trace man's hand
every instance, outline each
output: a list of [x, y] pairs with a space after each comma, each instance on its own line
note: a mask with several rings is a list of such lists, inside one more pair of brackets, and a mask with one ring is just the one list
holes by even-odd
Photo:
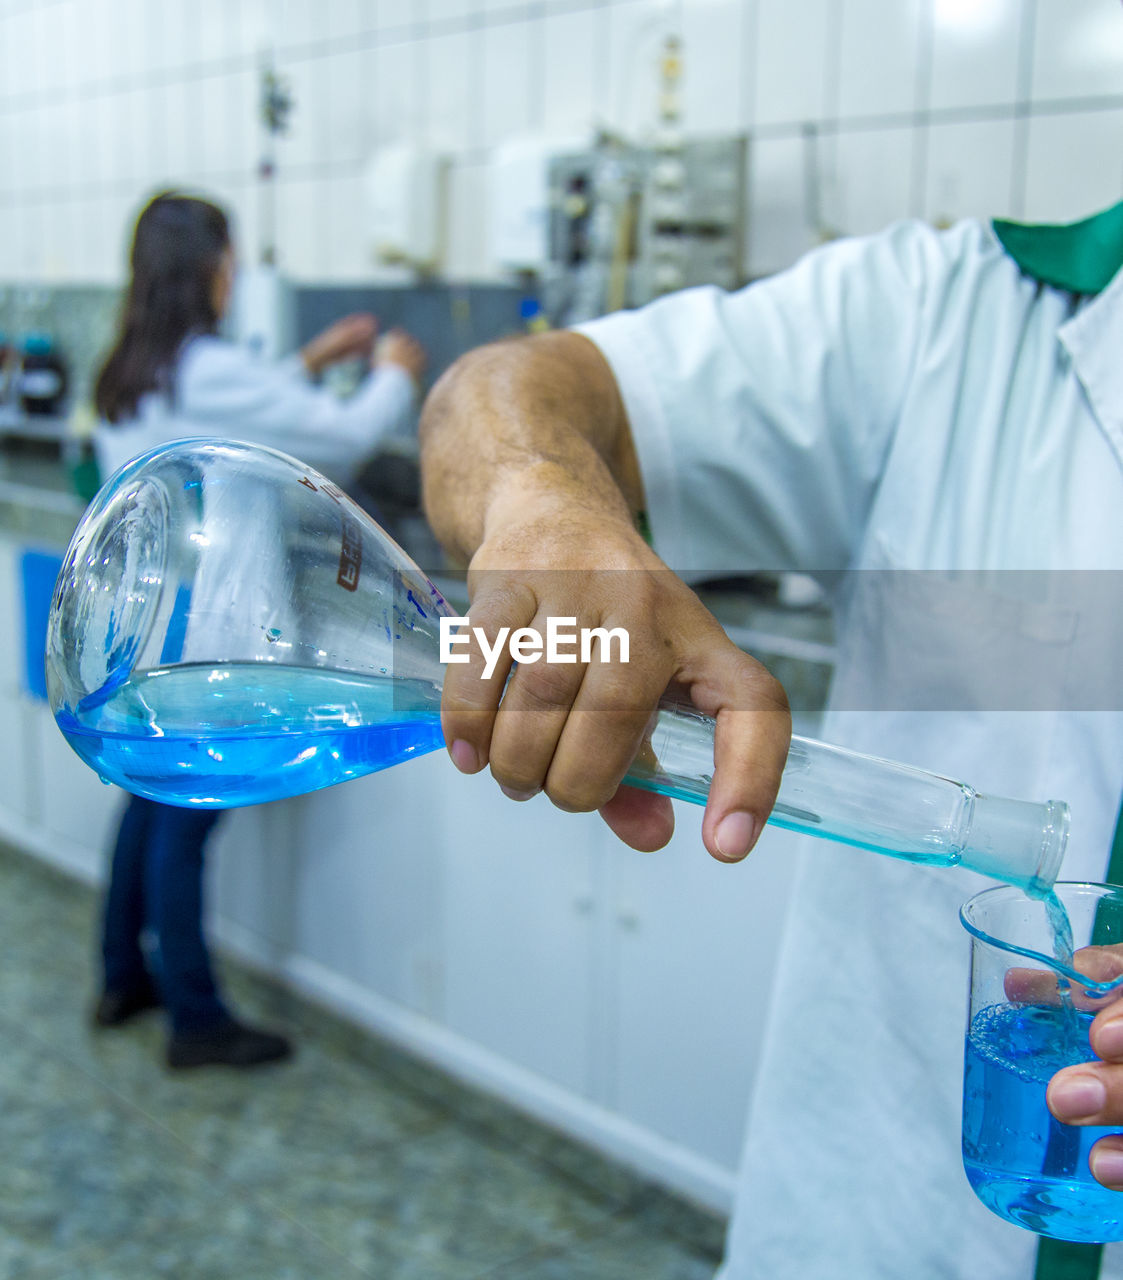
[[447, 548], [469, 557], [470, 621], [494, 644], [501, 628], [531, 627], [544, 636], [549, 618], [575, 618], [577, 627], [625, 628], [631, 638], [629, 663], [520, 663], [504, 689], [512, 665], [507, 652], [488, 680], [483, 679], [483, 656], [475, 646], [468, 664], [446, 666], [442, 708], [443, 729], [454, 763], [465, 773], [489, 768], [507, 795], [523, 800], [542, 790], [561, 809], [599, 812], [620, 838], [637, 849], [661, 848], [674, 831], [669, 800], [620, 785], [662, 695], [671, 685], [717, 721], [714, 775], [703, 825], [703, 843], [716, 858], [736, 862], [752, 848], [776, 796], [790, 738], [790, 717], [783, 689], [762, 667], [734, 646], [690, 589], [662, 563], [634, 529], [642, 491], [628, 424], [611, 371], [591, 342], [574, 334], [551, 334], [476, 352], [443, 377], [427, 403], [422, 420], [422, 456], [427, 514]]
[[469, 572], [472, 626], [483, 628], [492, 649], [500, 628], [530, 627], [545, 636], [548, 618], [576, 618], [576, 627], [624, 628], [630, 637], [630, 662], [551, 664], [541, 661], [519, 664], [503, 690], [512, 665], [507, 651], [489, 679], [484, 680], [482, 652], [474, 646], [471, 663], [446, 667], [442, 712], [443, 730], [456, 766], [469, 774], [488, 765], [506, 795], [527, 800], [542, 789], [559, 808], [572, 811], [599, 810], [610, 827], [631, 847], [649, 850], [664, 846], [674, 830], [668, 799], [619, 786], [640, 745], [657, 702], [672, 684], [717, 721], [714, 778], [703, 826], [703, 843], [716, 858], [739, 861], [754, 844], [775, 800], [790, 738], [790, 720], [784, 691], [762, 666], [736, 648], [694, 594], [665, 567], [630, 527], [559, 509], [551, 520], [540, 506], [521, 524], [508, 523], [474, 555]]
[[[1123, 995], [1123, 991], [1097, 1013], [1090, 1027], [1090, 1044], [1099, 1061], [1065, 1068], [1054, 1075], [1047, 1089], [1047, 1103], [1052, 1114], [1063, 1123], [1084, 1126], [1123, 1125]], [[1099, 1140], [1092, 1148], [1089, 1161], [1091, 1171], [1096, 1180], [1113, 1190], [1123, 1190], [1123, 1136], [1109, 1136]], [[1074, 962], [1077, 969], [1100, 981], [1110, 981], [1123, 972], [1123, 945], [1090, 947], [1077, 952]]]

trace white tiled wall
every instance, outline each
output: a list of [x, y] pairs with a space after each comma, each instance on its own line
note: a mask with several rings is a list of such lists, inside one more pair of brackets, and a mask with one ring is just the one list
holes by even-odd
[[957, 0], [934, 0], [930, 61], [929, 106], [936, 111], [958, 108], [1001, 107], [1019, 100], [1019, 58], [1024, 27], [1033, 27], [1025, 0], [979, 0], [978, 4]]
[[748, 245], [753, 273], [779, 269], [827, 233], [862, 232], [907, 215], [944, 221], [971, 214], [1056, 219], [1079, 217], [1123, 195], [1123, 7], [1118, 0], [0, 0], [0, 280], [115, 281], [120, 277], [129, 220], [147, 193], [171, 184], [214, 192], [235, 209], [246, 254], [257, 253], [260, 194], [255, 173], [262, 140], [255, 113], [259, 62], [270, 47], [296, 98], [291, 130], [278, 146], [277, 215], [282, 265], [299, 279], [362, 280], [376, 275], [365, 233], [361, 177], [366, 159], [378, 145], [404, 140], [434, 145], [451, 156], [446, 271], [459, 280], [495, 277], [487, 250], [487, 151], [511, 134], [582, 135], [601, 123], [641, 136], [653, 123], [659, 41], [673, 26], [685, 39], [685, 121], [690, 132], [748, 131], [750, 138]]
[[898, 0], [888, 4], [883, 0], [845, 0], [838, 46], [838, 114], [842, 120], [907, 113], [924, 104], [921, 79], [922, 37], [928, 6], [924, 0]]

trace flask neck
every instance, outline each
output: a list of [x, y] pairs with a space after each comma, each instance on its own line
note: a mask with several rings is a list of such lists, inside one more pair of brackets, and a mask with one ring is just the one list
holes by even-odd
[[[950, 867], [963, 866], [1042, 897], [1055, 882], [1067, 840], [1068, 810], [1062, 802], [1036, 803], [979, 795], [968, 785], [913, 767], [798, 736], [793, 737], [777, 800], [769, 823], [921, 864]], [[713, 720], [688, 707], [664, 703], [660, 708], [649, 733], [625, 780], [628, 784], [705, 805], [713, 772]]]
[[1044, 896], [1056, 881], [1067, 842], [1069, 819], [1068, 806], [1056, 800], [1038, 804], [983, 795], [975, 795], [960, 861], [964, 867], [1020, 887], [1033, 896]]

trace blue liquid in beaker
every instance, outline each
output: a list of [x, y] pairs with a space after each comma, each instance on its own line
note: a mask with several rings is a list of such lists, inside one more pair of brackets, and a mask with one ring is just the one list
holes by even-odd
[[55, 719], [75, 751], [105, 778], [137, 794], [168, 803], [204, 807], [235, 807], [301, 794], [386, 768], [443, 746], [439, 720], [440, 690], [430, 682], [366, 676], [281, 664], [186, 664], [137, 674], [105, 700], [87, 708], [61, 709]]
[[1089, 1151], [1097, 1140], [1115, 1129], [1063, 1125], [1050, 1115], [1045, 1100], [1047, 1084], [1056, 1071], [1075, 1062], [1095, 1060], [1087, 1039], [1092, 1014], [1075, 1013], [1080, 1034], [1075, 1045], [1065, 1021], [1074, 1015], [1060, 1006], [1000, 1004], [981, 1009], [972, 1022], [966, 1042], [963, 1136], [964, 1166], [977, 1197], [1000, 1217], [1038, 1233], [1072, 1241], [1103, 1242], [1123, 1239], [1123, 1194], [1106, 1189], [1094, 1180], [1088, 1166]]

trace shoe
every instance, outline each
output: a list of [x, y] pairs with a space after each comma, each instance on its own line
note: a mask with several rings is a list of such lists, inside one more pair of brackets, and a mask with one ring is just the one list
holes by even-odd
[[233, 1019], [202, 1031], [174, 1033], [168, 1041], [166, 1059], [169, 1068], [180, 1069], [212, 1065], [221, 1065], [244, 1068], [287, 1059], [293, 1052], [291, 1042], [283, 1036], [243, 1025]]
[[93, 1013], [93, 1022], [95, 1026], [103, 1028], [115, 1027], [124, 1024], [142, 1012], [161, 1007], [161, 1001], [155, 988], [148, 983], [140, 987], [124, 990], [105, 990], [99, 999]]

